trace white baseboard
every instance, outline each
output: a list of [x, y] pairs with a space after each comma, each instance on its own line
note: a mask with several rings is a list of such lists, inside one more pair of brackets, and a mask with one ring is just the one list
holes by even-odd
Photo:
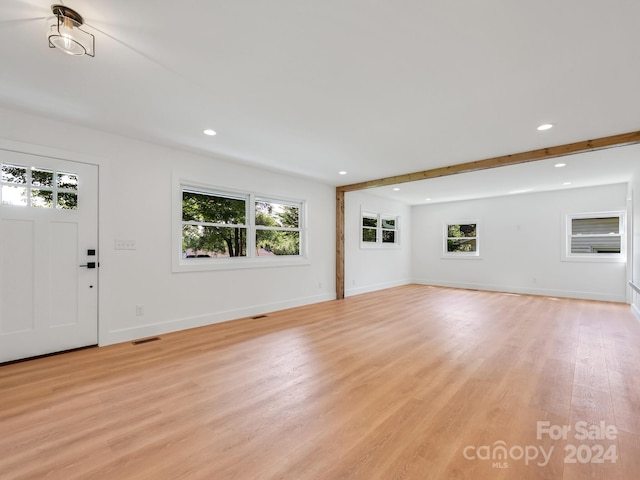
[[345, 288], [345, 297], [353, 296], [355, 295], [372, 292], [389, 288], [405, 285], [412, 283], [414, 283], [409, 280], [401, 280], [399, 281], [389, 282], [367, 285], [359, 287]]
[[594, 292], [573, 291], [536, 288], [529, 288], [507, 285], [479, 284], [470, 283], [420, 279], [416, 279], [412, 283], [427, 285], [457, 288], [502, 292], [508, 293], [523, 294], [579, 299], [604, 301], [620, 303], [627, 303], [626, 295], [605, 294]]
[[189, 329], [268, 313], [280, 310], [302, 306], [325, 301], [335, 300], [335, 294], [324, 294], [268, 304], [256, 305], [245, 308], [176, 319], [156, 323], [110, 331], [100, 338], [99, 345], [104, 346], [117, 343]]

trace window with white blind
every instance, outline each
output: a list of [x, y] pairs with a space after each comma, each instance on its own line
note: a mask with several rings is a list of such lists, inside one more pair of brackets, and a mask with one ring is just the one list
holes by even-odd
[[626, 256], [625, 212], [602, 212], [604, 213], [568, 214], [566, 220], [566, 231], [565, 260], [580, 260], [617, 261], [624, 260]]

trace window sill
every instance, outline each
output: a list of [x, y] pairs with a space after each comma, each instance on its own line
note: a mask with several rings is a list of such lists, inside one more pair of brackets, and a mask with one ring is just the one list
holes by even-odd
[[580, 262], [603, 263], [625, 263], [627, 259], [623, 256], [614, 256], [608, 257], [600, 255], [596, 256], [586, 255], [574, 255], [570, 256], [563, 256], [561, 260], [564, 262]]
[[386, 244], [382, 243], [370, 243], [372, 244], [361, 243], [360, 245], [360, 249], [369, 250], [381, 250], [396, 249], [400, 249], [400, 245], [396, 243], [392, 244], [390, 243]]
[[457, 254], [444, 254], [439, 258], [447, 260], [483, 260], [483, 257], [479, 255]]
[[302, 256], [292, 258], [275, 258], [271, 257], [265, 258], [239, 258], [231, 259], [227, 258], [219, 259], [212, 259], [208, 258], [200, 259], [180, 259], [174, 262], [172, 266], [172, 272], [177, 273], [189, 272], [245, 269], [283, 267], [311, 265], [307, 257]]

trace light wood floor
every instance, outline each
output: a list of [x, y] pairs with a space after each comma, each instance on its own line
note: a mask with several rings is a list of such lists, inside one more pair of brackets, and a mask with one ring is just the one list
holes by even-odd
[[[511, 479], [542, 478], [569, 479], [640, 479], [640, 323], [630, 314], [628, 305], [448, 289], [412, 285], [270, 314], [267, 318], [241, 320], [163, 336], [160, 341], [135, 346], [129, 343], [77, 352], [0, 367], [0, 479], [298, 479]], [[617, 427], [615, 440], [576, 440], [576, 422]], [[572, 428], [566, 439], [536, 438], [538, 421]], [[617, 455], [616, 463], [564, 463], [574, 445], [582, 460], [600, 460], [599, 449]], [[498, 465], [475, 457], [506, 444], [509, 457]], [[541, 455], [527, 465], [519, 451], [553, 451], [544, 467]]]

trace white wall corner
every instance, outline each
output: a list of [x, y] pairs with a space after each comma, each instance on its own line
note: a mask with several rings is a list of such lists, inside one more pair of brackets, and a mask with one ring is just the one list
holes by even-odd
[[456, 288], [518, 294], [525, 295], [532, 295], [552, 297], [569, 298], [612, 302], [619, 303], [626, 303], [626, 298], [624, 295], [606, 294], [595, 292], [551, 289], [515, 287], [510, 285], [505, 285], [474, 283], [457, 282], [427, 279], [415, 279], [410, 283], [433, 286]]
[[400, 280], [392, 282], [379, 283], [375, 284], [370, 284], [360, 287], [345, 288], [345, 297], [346, 297], [387, 289], [411, 284], [412, 282], [407, 279], [405, 280]]

